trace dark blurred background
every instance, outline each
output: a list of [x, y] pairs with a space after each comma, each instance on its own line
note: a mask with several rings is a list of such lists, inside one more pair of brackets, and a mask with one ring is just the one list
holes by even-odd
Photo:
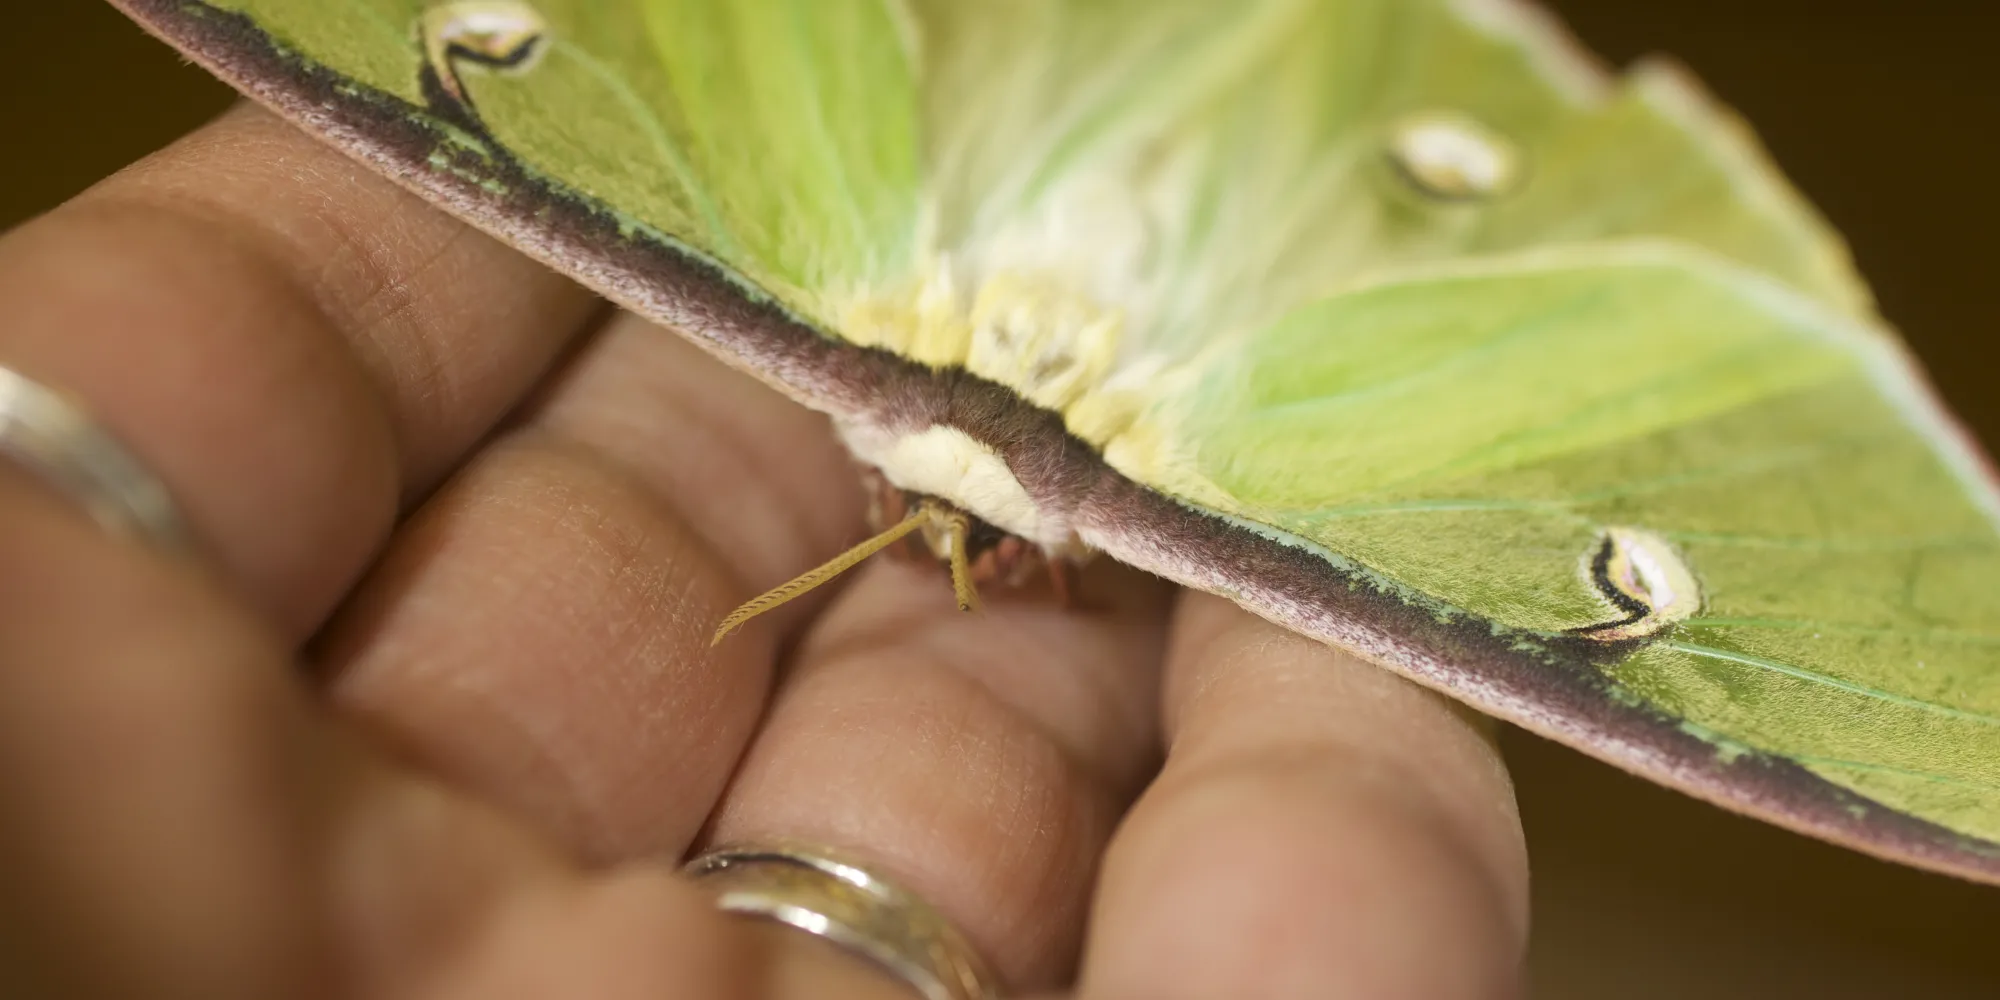
[[[1948, 401], [1990, 446], [2000, 441], [2000, 401], [1990, 387], [2000, 326], [2000, 285], [1991, 274], [2000, 225], [2000, 0], [1557, 0], [1551, 6], [1614, 65], [1654, 51], [1676, 55], [1750, 119], [1793, 179], [1847, 235], [1887, 314], [1924, 358]], [[1535, 870], [1534, 995], [1539, 999], [2000, 997], [2000, 892], [1891, 866], [1722, 813], [1526, 735], [1508, 733], [1506, 743], [1516, 774]], [[232, 96], [96, 0], [14, 0], [0, 50], [0, 229], [41, 211], [216, 114]]]

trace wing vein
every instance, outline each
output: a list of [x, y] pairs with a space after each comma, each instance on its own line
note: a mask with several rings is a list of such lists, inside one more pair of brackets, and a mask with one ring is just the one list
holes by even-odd
[[1682, 642], [1664, 642], [1661, 646], [1697, 656], [1727, 661], [1774, 671], [1802, 680], [1823, 685], [1878, 700], [1986, 725], [2000, 726], [2000, 718], [1976, 712], [1936, 704], [1851, 682], [1814, 671], [1758, 656]]

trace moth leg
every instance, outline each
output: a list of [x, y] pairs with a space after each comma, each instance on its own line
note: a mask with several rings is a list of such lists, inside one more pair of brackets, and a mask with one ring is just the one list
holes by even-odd
[[1068, 560], [1057, 556], [1052, 556], [1044, 559], [1051, 589], [1058, 603], [1059, 607], [1066, 611], [1080, 610], [1076, 595], [1076, 566]]
[[994, 583], [1006, 588], [1018, 588], [1027, 580], [1029, 572], [1033, 569], [1032, 558], [1037, 554], [1023, 538], [1007, 534], [981, 553], [974, 563], [974, 579], [982, 583]]
[[971, 611], [978, 609], [980, 604], [967, 550], [971, 525], [969, 517], [962, 512], [928, 507], [932, 514], [943, 521], [946, 548], [955, 595], [961, 611]]

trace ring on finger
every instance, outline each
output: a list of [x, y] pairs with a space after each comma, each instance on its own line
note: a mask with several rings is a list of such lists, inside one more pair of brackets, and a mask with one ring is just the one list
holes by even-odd
[[995, 981], [964, 936], [931, 907], [907, 891], [824, 848], [780, 843], [735, 846], [714, 850], [690, 862], [682, 871], [716, 893], [716, 907], [728, 913], [776, 921], [812, 934], [871, 961], [916, 990], [926, 1000], [992, 1000], [999, 995]]
[[62, 393], [0, 365], [0, 454], [14, 461], [77, 504], [104, 529], [115, 534], [136, 537], [172, 552], [191, 548], [184, 521], [164, 484], [83, 408]]

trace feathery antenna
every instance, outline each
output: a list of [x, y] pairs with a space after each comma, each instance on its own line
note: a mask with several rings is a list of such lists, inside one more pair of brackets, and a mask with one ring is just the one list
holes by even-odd
[[776, 608], [825, 583], [897, 541], [928, 525], [943, 529], [955, 596], [961, 610], [972, 611], [980, 607], [976, 587], [971, 574], [967, 545], [971, 526], [969, 516], [927, 501], [904, 519], [881, 533], [849, 549], [825, 563], [741, 605], [722, 620], [712, 638], [711, 645], [717, 645], [732, 632], [750, 619]]

